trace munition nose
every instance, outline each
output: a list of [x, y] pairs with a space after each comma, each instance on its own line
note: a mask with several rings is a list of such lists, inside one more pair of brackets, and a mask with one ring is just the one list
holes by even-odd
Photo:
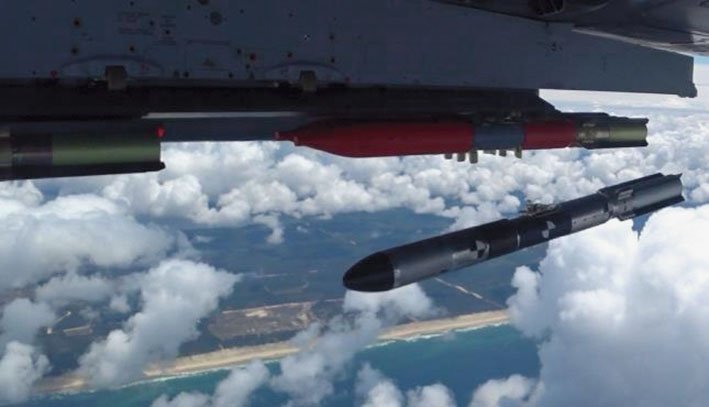
[[384, 253], [378, 252], [359, 261], [346, 272], [343, 278], [343, 284], [348, 289], [367, 292], [373, 292], [386, 291], [394, 288], [394, 270], [388, 256]]

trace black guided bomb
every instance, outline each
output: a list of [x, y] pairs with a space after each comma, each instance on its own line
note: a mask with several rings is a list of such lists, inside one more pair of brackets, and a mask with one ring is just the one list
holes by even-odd
[[554, 205], [536, 205], [526, 211], [522, 216], [512, 219], [505, 219], [381, 251], [364, 258], [351, 267], [344, 275], [343, 282], [346, 288], [359, 291], [371, 292], [386, 291], [435, 276], [441, 273], [466, 267], [602, 224], [613, 218], [627, 220], [683, 201], [680, 175], [664, 175], [659, 173], [602, 189], [591, 195]]

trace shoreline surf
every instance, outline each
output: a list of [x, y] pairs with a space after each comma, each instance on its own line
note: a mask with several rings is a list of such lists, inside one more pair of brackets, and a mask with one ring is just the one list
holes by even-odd
[[[159, 379], [166, 379], [226, 369], [239, 365], [243, 365], [255, 360], [271, 361], [280, 359], [300, 351], [297, 347], [286, 341], [252, 346], [228, 348], [200, 354], [179, 357], [168, 363], [149, 366], [144, 372], [143, 378], [126, 386]], [[455, 331], [475, 329], [504, 324], [509, 322], [509, 318], [505, 310], [499, 310], [460, 315], [458, 316], [403, 324], [392, 327], [384, 331], [373, 346], [395, 341], [408, 340], [436, 336]], [[70, 373], [60, 376], [46, 378], [40, 381], [34, 390], [41, 395], [48, 395], [58, 393], [74, 393], [93, 390], [87, 384], [77, 373]]]

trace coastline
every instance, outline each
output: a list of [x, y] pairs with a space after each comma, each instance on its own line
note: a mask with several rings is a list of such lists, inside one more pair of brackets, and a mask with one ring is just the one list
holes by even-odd
[[[150, 366], [144, 372], [144, 380], [152, 380], [227, 368], [248, 363], [254, 360], [273, 360], [282, 358], [295, 353], [299, 350], [288, 342], [277, 342], [262, 345], [228, 348], [201, 354], [179, 357], [169, 363]], [[509, 318], [505, 310], [466, 314], [453, 317], [397, 325], [386, 330], [379, 336], [377, 343], [400, 340], [406, 340], [428, 335], [443, 334], [450, 331], [481, 328], [507, 323]], [[83, 391], [88, 390], [86, 382], [78, 375], [74, 373], [70, 373], [61, 376], [42, 379], [35, 388], [38, 393], [45, 394]]]

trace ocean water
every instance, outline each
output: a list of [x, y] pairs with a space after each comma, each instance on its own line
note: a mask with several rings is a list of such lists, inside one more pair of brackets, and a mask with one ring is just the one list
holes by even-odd
[[[357, 370], [366, 362], [393, 380], [404, 391], [420, 386], [441, 382], [453, 391], [459, 406], [466, 406], [474, 389], [489, 379], [500, 378], [517, 373], [529, 376], [537, 376], [540, 368], [535, 343], [524, 338], [513, 328], [507, 325], [472, 330], [455, 332], [437, 336], [421, 337], [405, 341], [395, 341], [369, 348], [359, 353], [345, 374], [335, 382], [336, 394], [323, 401], [323, 406], [353, 406], [357, 404], [354, 393], [354, 383]], [[21, 406], [32, 407], [129, 407], [148, 406], [163, 393], [172, 396], [184, 391], [212, 392], [219, 381], [227, 375], [228, 371], [215, 371], [199, 374], [145, 382], [110, 391], [100, 391], [36, 398]], [[253, 395], [252, 406], [278, 406], [287, 401], [284, 395], [263, 389]], [[268, 363], [269, 369], [274, 373], [278, 371], [278, 363]]]

